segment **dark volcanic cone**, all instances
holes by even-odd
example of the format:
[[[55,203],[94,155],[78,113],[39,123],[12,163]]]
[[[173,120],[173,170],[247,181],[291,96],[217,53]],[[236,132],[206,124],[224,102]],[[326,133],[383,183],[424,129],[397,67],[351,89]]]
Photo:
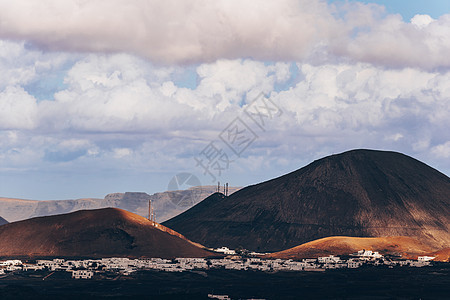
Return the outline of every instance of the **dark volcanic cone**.
[[[8,224],[8,220],[7,222],[4,218],[0,217],[0,226],[6,224]]]
[[[190,239],[209,247],[228,246],[234,248],[241,246],[248,249],[259,251],[277,251],[289,248],[320,238],[332,236],[374,237],[387,236],[405,236],[414,237],[430,245],[437,250],[450,245],[449,223],[450,189],[450,178],[425,164],[401,153],[369,150],[354,150],[318,160],[299,170],[266,182],[244,188],[228,197],[224,197],[220,194],[214,194],[192,208],[163,224],[181,233]]]
[[[187,257],[203,257],[212,256],[212,253],[201,248],[186,239],[177,233],[159,224],[157,228],[148,220],[135,214],[116,208],[106,208],[104,209],[79,211],[67,214],[44,217],[39,217],[7,224],[0,227],[0,257],[41,257],[45,256],[76,257],[158,257],[164,258]]]

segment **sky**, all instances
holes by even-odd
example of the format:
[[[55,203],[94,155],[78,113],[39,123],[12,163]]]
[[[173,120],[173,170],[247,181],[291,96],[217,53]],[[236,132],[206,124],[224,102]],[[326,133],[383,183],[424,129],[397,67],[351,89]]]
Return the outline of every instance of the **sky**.
[[[0,196],[43,200],[94,197],[103,198],[107,193],[133,191],[152,193],[173,189],[173,179],[198,178],[175,187],[186,188],[193,182],[209,185],[228,182],[231,186],[244,186],[270,179],[300,168],[321,157],[359,148],[398,151],[421,160],[448,176],[450,169],[450,1],[404,1],[246,0],[210,1],[76,0],[0,1]]]

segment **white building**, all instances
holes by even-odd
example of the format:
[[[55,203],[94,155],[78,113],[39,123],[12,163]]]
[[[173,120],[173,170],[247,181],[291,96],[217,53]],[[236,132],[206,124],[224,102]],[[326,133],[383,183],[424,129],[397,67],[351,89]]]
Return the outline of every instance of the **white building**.
[[[362,262],[356,259],[349,259],[347,262],[347,267],[350,268],[359,268],[362,264]]]
[[[74,270],[72,273],[72,278],[79,279],[91,279],[93,277],[94,273],[93,271],[85,270]]]
[[[435,257],[429,256],[418,256],[418,261],[421,262],[431,261],[431,260],[435,259]]]
[[[327,257],[318,257],[318,262],[321,263],[337,263],[341,262],[340,257],[336,257],[336,256],[331,255]]]
[[[222,248],[218,248],[213,251],[223,253],[227,255],[235,255],[236,253],[236,251],[234,250],[232,250],[226,247],[220,247]]]
[[[22,261],[20,260],[7,260],[5,261],[0,261],[0,266],[13,266],[22,265]]]
[[[412,260],[399,260],[398,263],[400,266],[406,266],[411,264]]]
[[[44,268],[44,266],[31,264],[24,264],[22,268],[25,271],[30,271],[43,270]]]
[[[227,295],[220,295],[208,294],[208,298],[212,299],[227,300],[231,300],[231,298]]]
[[[357,256],[363,259],[378,259],[383,257],[383,255],[379,254],[380,253],[376,251],[374,252],[370,250],[363,250],[365,249],[358,251]]]
[[[430,261],[415,261],[411,262],[409,266],[412,267],[421,267],[428,266],[430,265]]]

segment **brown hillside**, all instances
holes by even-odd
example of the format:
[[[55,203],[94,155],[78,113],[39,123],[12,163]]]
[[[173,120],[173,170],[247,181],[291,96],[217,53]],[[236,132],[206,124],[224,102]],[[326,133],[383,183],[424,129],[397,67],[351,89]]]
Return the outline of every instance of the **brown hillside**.
[[[412,258],[416,259],[420,255],[432,255],[432,249],[427,245],[413,238],[400,236],[394,237],[363,238],[342,236],[334,236],[320,239],[303,244],[286,250],[268,255],[268,257],[275,258],[293,259],[316,258],[320,256],[337,255],[347,255],[363,249],[377,251],[384,255],[389,254],[401,255],[404,258]]]
[[[195,245],[180,235],[159,224],[157,228],[148,220],[135,214],[116,208],[108,208],[104,209],[79,211],[67,214],[29,219],[0,226],[0,257],[39,257],[48,256],[71,257],[160,257],[164,258],[185,257],[203,257],[212,256],[213,254]]]
[[[431,256],[435,256],[436,257],[435,260],[445,262],[450,262],[450,248],[446,248],[439,251],[437,251],[431,254]]]

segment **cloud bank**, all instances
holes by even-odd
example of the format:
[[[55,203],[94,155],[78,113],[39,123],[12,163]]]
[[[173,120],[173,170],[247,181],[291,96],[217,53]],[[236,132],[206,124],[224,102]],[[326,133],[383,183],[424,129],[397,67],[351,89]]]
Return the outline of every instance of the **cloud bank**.
[[[236,173],[252,170],[290,170],[320,156],[353,148],[379,148],[395,150],[438,162],[442,168],[448,168],[449,140],[450,72],[427,71],[413,68],[389,69],[364,63],[338,63],[317,65],[302,63],[265,63],[249,59],[223,60],[198,65],[194,70],[197,81],[195,88],[180,87],[175,80],[182,68],[156,66],[145,60],[126,54],[104,55],[89,54],[77,60],[66,72],[63,89],[55,93],[52,100],[38,100],[22,87],[23,83],[32,81],[40,76],[35,66],[48,59],[47,55],[36,50],[25,50],[25,44],[5,43],[3,49],[10,57],[15,55],[5,48],[21,49],[37,59],[27,63],[17,62],[21,68],[34,75],[25,80],[21,77],[9,78],[2,83],[5,87],[0,93],[0,159],[2,170],[26,168],[70,168],[75,170],[108,168],[163,171],[183,168],[187,171],[196,171],[193,158],[211,141],[217,140],[220,133],[261,92],[266,93],[283,109],[283,116],[272,121],[268,132],[258,132],[258,139],[233,168]]]
[[[418,67],[426,69],[448,68],[450,64],[450,15],[444,15],[436,21],[428,16],[416,16],[410,21],[403,21],[399,15],[387,15],[381,6],[342,2],[331,5],[319,0],[289,0],[257,1],[221,0],[217,1],[199,0],[190,1],[162,0],[156,1],[134,0],[127,1],[115,0],[93,0],[89,1],[73,0],[56,1],[46,0],[31,3],[26,0],[9,1],[3,0],[0,4],[0,38],[5,39],[29,41],[43,49],[58,51],[128,53],[136,54],[153,62],[166,64],[175,63],[195,63],[212,62],[218,59],[252,58],[256,60],[277,61],[308,61],[313,62],[360,61],[393,67]]]

